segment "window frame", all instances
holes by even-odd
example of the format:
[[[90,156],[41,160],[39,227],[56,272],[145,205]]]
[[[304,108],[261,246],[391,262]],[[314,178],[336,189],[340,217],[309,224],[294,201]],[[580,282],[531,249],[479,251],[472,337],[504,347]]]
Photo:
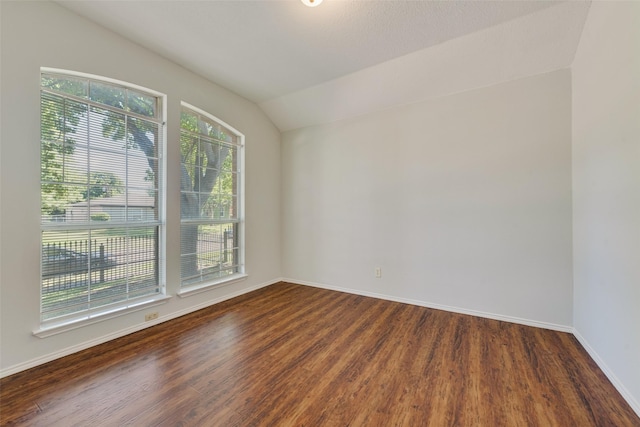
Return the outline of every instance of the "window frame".
[[[63,98],[85,104],[89,109],[92,105],[103,109],[107,106],[87,98],[79,97],[60,91],[50,90],[43,87],[42,78],[47,75],[60,76],[61,78],[80,79],[103,84],[114,85],[152,97],[156,99],[156,113],[154,117],[146,117],[123,109],[119,113],[125,116],[142,119],[154,123],[158,130],[156,151],[157,161],[156,181],[157,191],[156,203],[157,219],[134,221],[128,218],[123,221],[115,221],[107,225],[94,223],[88,216],[84,221],[77,223],[44,223],[41,213],[40,228],[40,251],[39,266],[40,270],[39,291],[39,327],[33,334],[42,338],[86,325],[122,315],[126,313],[145,309],[168,301],[166,281],[166,208],[167,170],[167,96],[163,93],[134,84],[107,77],[74,71],[47,67],[40,67],[39,99],[41,104],[45,93],[52,93]],[[65,232],[71,230],[88,231],[94,229],[110,228],[123,230],[138,227],[157,227],[157,238],[154,261],[157,266],[157,292],[150,294],[129,298],[129,289],[126,293],[127,297],[123,300],[96,307],[89,307],[69,314],[57,316],[44,320],[43,303],[44,265],[42,245],[44,244],[44,234],[49,231]],[[42,174],[42,135],[39,150],[40,174]],[[43,110],[40,106],[39,125],[42,133],[43,119]],[[42,190],[43,179],[40,175],[40,199],[42,204],[44,194]],[[90,247],[87,257],[93,256]],[[89,154],[91,149],[87,145],[86,149]],[[125,255],[130,254],[130,250],[126,250]],[[87,165],[91,162],[88,158]]]
[[[207,291],[213,288],[224,286],[244,280],[247,276],[245,269],[245,135],[234,127],[210,113],[181,100],[181,114],[185,111],[201,116],[231,132],[238,139],[235,145],[237,152],[237,200],[237,219],[213,220],[200,219],[192,220],[182,218],[182,208],[180,220],[181,234],[182,240],[182,227],[186,224],[222,224],[231,222],[236,224],[237,234],[233,239],[237,239],[237,271],[231,275],[201,281],[184,285],[182,277],[182,248],[180,252],[180,282],[178,296],[183,297]],[[182,169],[183,161],[181,152],[180,164]],[[179,131],[182,138],[182,122]],[[181,195],[183,190],[180,188]]]

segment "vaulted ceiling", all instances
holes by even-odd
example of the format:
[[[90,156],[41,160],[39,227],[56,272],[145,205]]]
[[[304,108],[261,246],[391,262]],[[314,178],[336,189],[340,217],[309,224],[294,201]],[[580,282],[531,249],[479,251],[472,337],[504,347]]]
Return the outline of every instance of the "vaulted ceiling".
[[[257,103],[281,131],[338,120],[392,107],[568,67],[573,60],[589,6],[587,1],[431,1],[325,0],[319,7],[307,8],[299,0],[217,1],[58,1],[65,7]]]

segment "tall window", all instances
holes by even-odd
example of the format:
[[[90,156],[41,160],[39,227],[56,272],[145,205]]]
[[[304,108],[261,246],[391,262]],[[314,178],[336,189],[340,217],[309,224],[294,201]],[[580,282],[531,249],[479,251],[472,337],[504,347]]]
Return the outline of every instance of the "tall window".
[[[183,288],[213,284],[231,279],[243,273],[241,234],[241,214],[242,196],[241,192],[243,136],[234,129],[206,113],[193,107],[183,104],[181,119],[181,273]]]
[[[163,111],[161,95],[120,82],[104,81],[71,74],[43,71],[41,78],[41,225],[42,233],[41,286],[41,319],[44,324],[89,317],[94,314],[114,311],[163,294],[160,259],[162,181]]]

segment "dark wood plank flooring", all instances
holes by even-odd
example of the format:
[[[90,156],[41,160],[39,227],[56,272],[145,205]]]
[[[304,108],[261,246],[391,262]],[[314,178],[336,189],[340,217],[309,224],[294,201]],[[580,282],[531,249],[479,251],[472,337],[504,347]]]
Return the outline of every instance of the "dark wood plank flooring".
[[[572,335],[557,332],[309,287],[280,283],[0,380],[0,419],[2,425],[52,426],[485,426],[640,426],[639,419]]]

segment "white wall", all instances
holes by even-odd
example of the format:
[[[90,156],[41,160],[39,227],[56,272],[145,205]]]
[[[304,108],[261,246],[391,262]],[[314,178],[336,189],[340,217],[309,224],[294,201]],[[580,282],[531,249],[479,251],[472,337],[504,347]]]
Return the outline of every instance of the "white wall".
[[[569,331],[572,320],[571,164],[571,86],[569,69],[559,71],[364,116],[356,119],[286,132],[283,136],[283,272],[287,279],[433,306],[444,306],[463,311],[472,311]],[[374,279],[374,267],[382,267],[382,278]]]
[[[574,326],[578,337],[640,415],[640,2],[593,2],[572,69],[573,93],[573,189],[574,275]]]
[[[39,75],[41,66],[67,69],[110,77],[157,90],[168,95],[168,150],[167,265],[168,294],[175,295],[179,285],[179,145],[179,116],[181,99],[209,112],[246,134],[246,268],[250,278],[242,282],[185,298],[174,296],[169,303],[155,308],[164,319],[274,281],[281,276],[280,237],[280,134],[256,105],[187,71],[180,67],[50,2],[6,2],[1,3],[1,75],[2,107],[1,148],[1,214],[0,314],[1,332],[0,374],[5,375],[145,325],[141,311],[44,339],[34,337],[32,333],[39,325],[40,204],[39,199]]]

